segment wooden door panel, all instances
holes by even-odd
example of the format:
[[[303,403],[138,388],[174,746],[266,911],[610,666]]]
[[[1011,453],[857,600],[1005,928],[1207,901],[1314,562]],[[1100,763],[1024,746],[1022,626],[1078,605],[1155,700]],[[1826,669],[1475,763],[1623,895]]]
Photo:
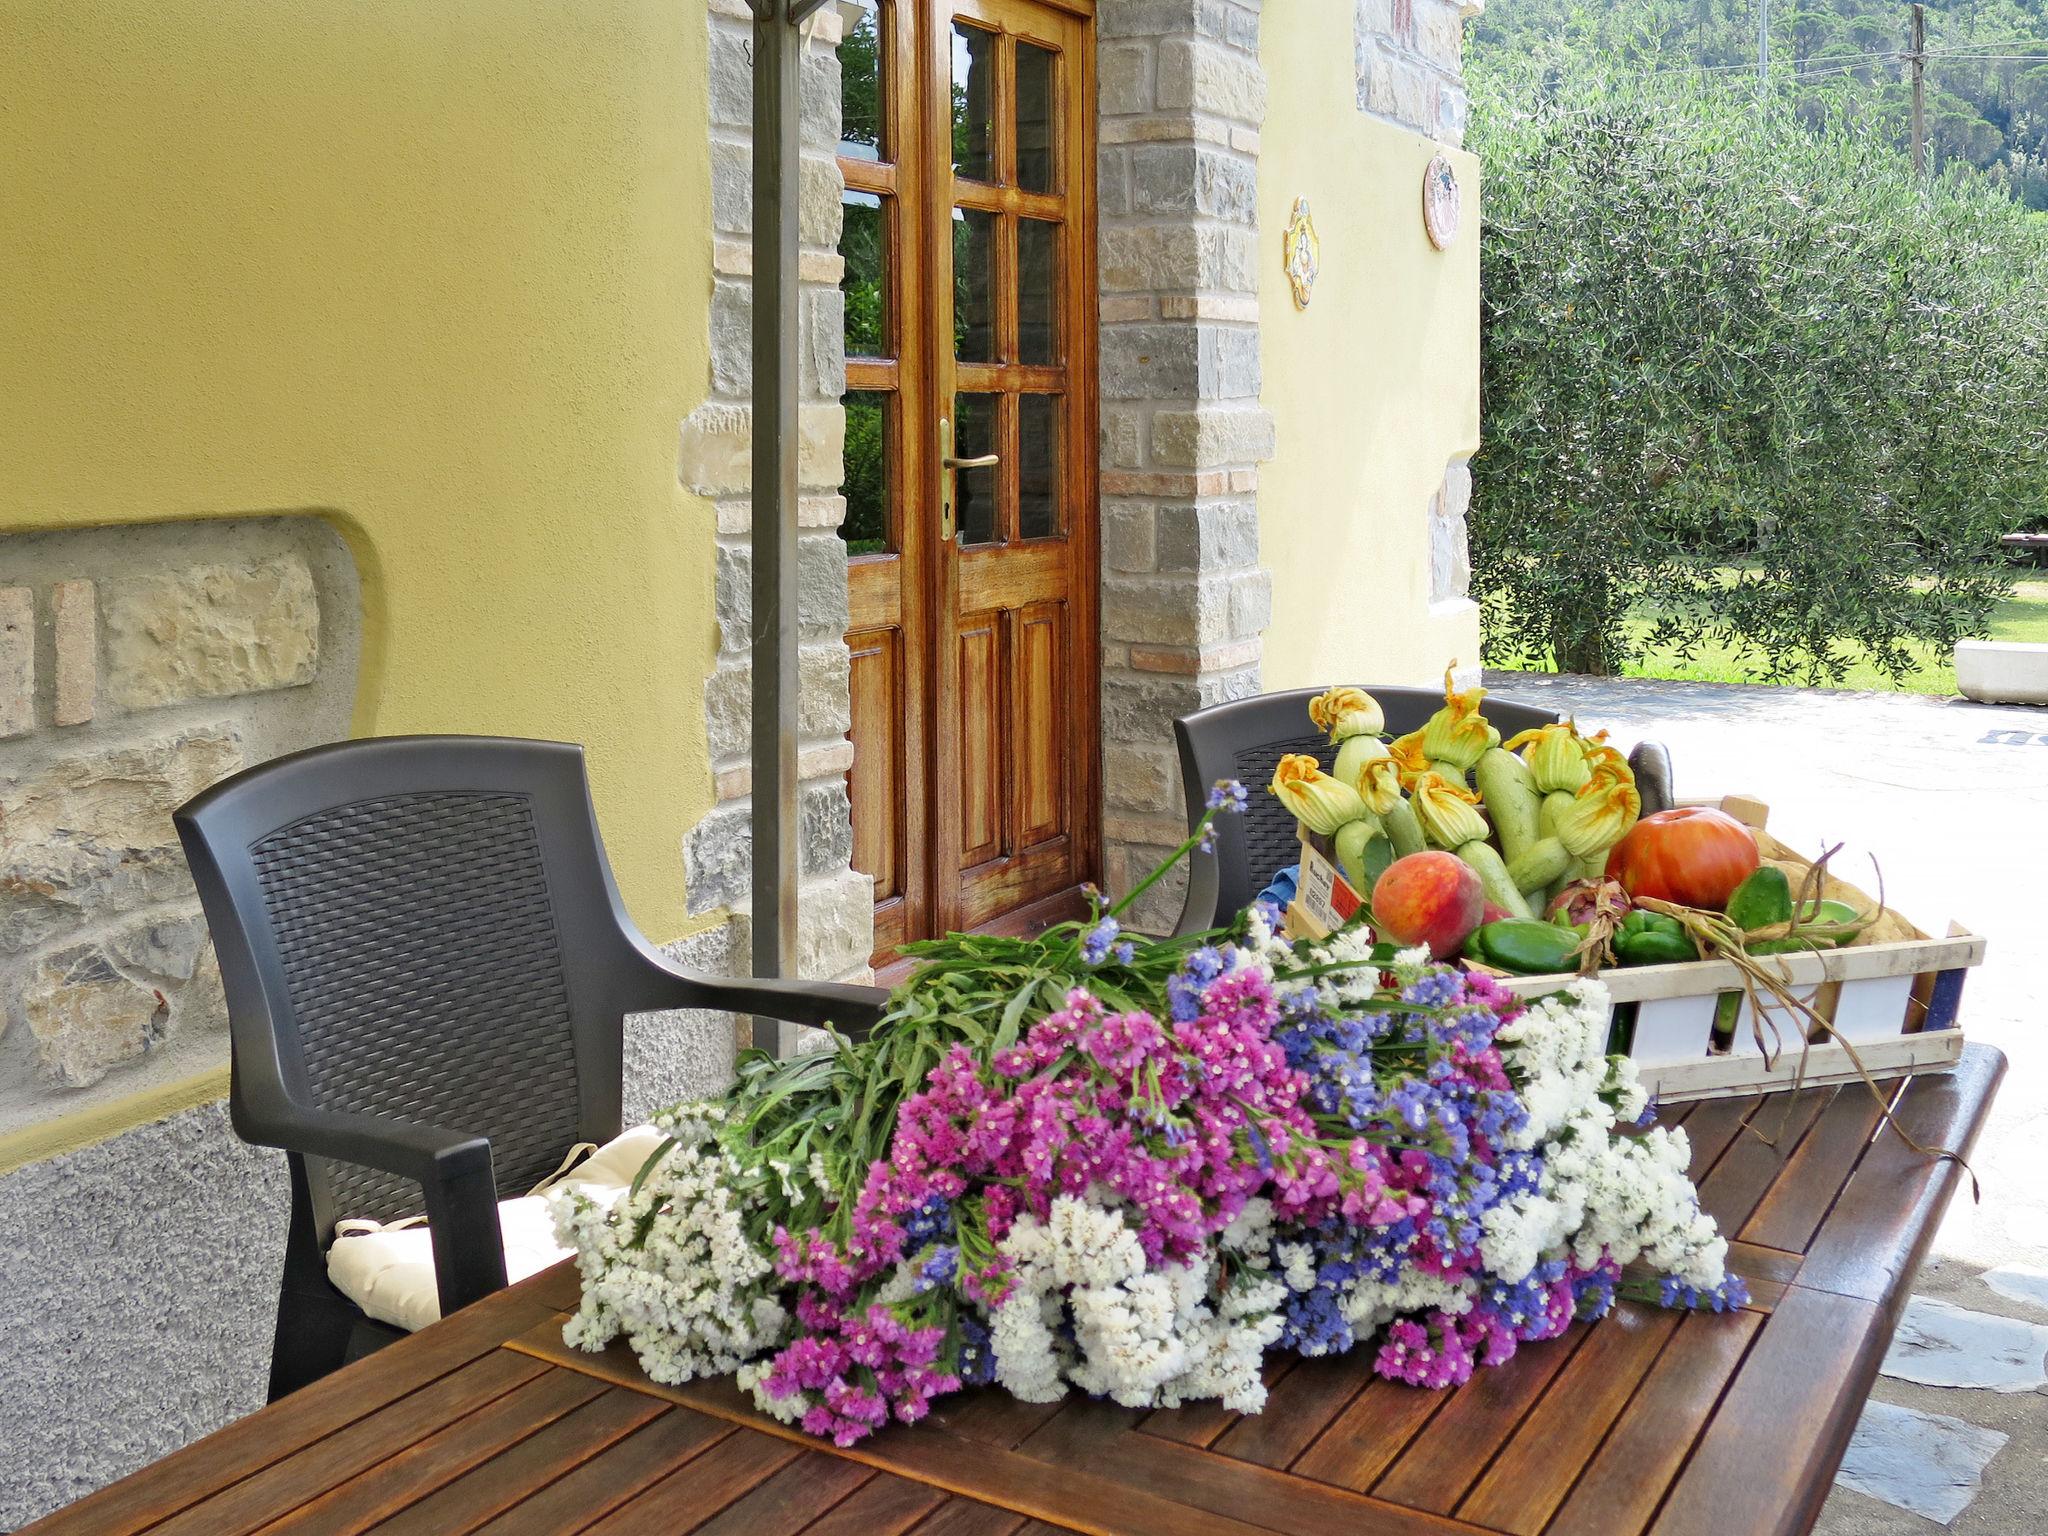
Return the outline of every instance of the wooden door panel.
[[[1002,702],[1004,698],[1004,616],[996,611],[967,616],[960,624],[958,643],[957,716],[962,759],[958,811],[960,849],[958,868],[964,872],[1002,856],[1004,849]]]
[[[903,704],[900,636],[893,630],[875,630],[847,636],[851,659],[851,738],[855,749],[849,787],[853,807],[854,867],[875,879],[874,899],[878,906],[901,898],[901,830],[898,813],[903,751]]]
[[[1067,606],[1062,602],[1044,602],[1018,612],[1012,689],[1013,717],[1009,754],[1016,781],[1015,852],[1026,852],[1065,834],[1068,822],[1066,783],[1067,751],[1061,705],[1068,692],[1067,645]]]

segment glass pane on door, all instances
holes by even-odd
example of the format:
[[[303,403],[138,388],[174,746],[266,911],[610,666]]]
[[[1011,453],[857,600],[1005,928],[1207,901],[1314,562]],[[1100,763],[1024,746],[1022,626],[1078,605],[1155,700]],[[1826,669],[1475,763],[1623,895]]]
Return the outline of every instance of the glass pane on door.
[[[851,357],[887,357],[887,205],[879,194],[850,190],[842,194],[842,230],[839,248],[844,264],[840,285],[843,297],[845,353]]]
[[[952,40],[952,156],[955,175],[987,183],[995,180],[994,153],[995,131],[994,105],[998,50],[996,33],[955,21]]]
[[[842,82],[842,119],[840,155],[876,161],[885,157],[884,73],[881,60],[879,0],[839,0],[842,14],[851,6],[857,14],[846,23],[837,52]]]
[[[1027,191],[1056,192],[1056,125],[1054,84],[1057,55],[1050,50],[1024,40],[1017,41],[1015,57],[1017,184]]]
[[[1025,540],[1052,537],[1060,532],[1059,497],[1059,416],[1064,397],[1041,394],[1026,394],[1019,397],[1019,537]]]
[[[881,392],[847,392],[843,401],[846,416],[843,491],[846,507],[840,530],[848,556],[885,552],[890,546],[888,491],[889,414],[895,397]]]
[[[1001,465],[956,469],[956,523],[962,544],[973,545],[994,543],[1000,536],[998,505]],[[962,460],[1000,454],[1000,395],[992,393],[965,393],[955,396],[955,456]]]

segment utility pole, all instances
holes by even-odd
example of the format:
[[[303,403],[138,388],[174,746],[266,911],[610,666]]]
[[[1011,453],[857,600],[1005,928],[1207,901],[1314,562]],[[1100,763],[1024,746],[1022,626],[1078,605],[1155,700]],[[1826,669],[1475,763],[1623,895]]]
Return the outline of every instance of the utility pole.
[[[1759,0],[1758,55],[1758,75],[1760,82],[1768,83],[1770,64],[1770,32],[1771,0]]]
[[[1909,54],[1913,95],[1912,120],[1913,163],[1916,174],[1925,174],[1926,160],[1925,75],[1926,59],[1926,6],[1916,2],[1912,7],[1911,49]]]

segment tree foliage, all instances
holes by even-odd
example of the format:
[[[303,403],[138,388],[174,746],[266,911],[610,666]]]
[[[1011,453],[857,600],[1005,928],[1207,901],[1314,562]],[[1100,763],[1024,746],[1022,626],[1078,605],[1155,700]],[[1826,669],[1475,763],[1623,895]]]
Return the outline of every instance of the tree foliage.
[[[1935,166],[1970,165],[2009,185],[2017,197],[2037,209],[2048,209],[2048,0],[1929,0],[1927,90],[1930,152]],[[1725,73],[1732,78],[1755,70],[1759,0],[1499,0],[1471,25],[1467,61],[1477,67],[1534,57],[1563,72],[1589,64],[1628,71]],[[1904,149],[1910,135],[1910,97],[1903,57],[1908,41],[1909,7],[1900,0],[1771,0],[1773,78],[1807,114],[1816,116],[1845,99],[1880,134]]]
[[[1565,671],[1616,672],[1647,643],[1689,649],[1710,636],[1737,649],[1764,677],[1828,680],[1863,654],[1895,675],[1910,668],[1909,640],[1945,645],[1982,629],[2007,580],[1996,540],[2045,502],[2048,462],[2048,226],[1971,173],[1919,182],[1891,145],[1846,111],[1808,123],[1796,101],[1696,75],[1578,75],[1564,83],[1492,73],[1477,78],[1473,125],[1487,173],[1483,251],[1483,406],[1487,444],[1475,461],[1474,571],[1496,661],[1551,659]]]

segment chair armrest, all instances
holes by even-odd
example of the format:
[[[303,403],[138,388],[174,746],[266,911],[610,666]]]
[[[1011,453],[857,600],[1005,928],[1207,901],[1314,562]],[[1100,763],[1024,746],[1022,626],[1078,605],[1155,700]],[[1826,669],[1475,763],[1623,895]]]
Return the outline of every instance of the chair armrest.
[[[864,1038],[886,1009],[890,993],[877,987],[797,979],[739,978],[701,975],[683,970],[649,948],[641,952],[659,996],[653,1007],[708,1009],[763,1016],[820,1028],[830,1025],[851,1038]]]
[[[1658,742],[1646,740],[1639,743],[1629,754],[1628,761],[1635,776],[1642,803],[1641,812],[1645,815],[1672,808],[1675,804],[1672,762],[1668,749]]]
[[[487,1138],[445,1128],[372,1115],[320,1110],[285,1100],[257,1110],[238,1100],[234,1117],[238,1134],[251,1143],[360,1165],[414,1180],[422,1187],[431,1241],[442,1317],[506,1286],[507,1280],[490,1143]]]

